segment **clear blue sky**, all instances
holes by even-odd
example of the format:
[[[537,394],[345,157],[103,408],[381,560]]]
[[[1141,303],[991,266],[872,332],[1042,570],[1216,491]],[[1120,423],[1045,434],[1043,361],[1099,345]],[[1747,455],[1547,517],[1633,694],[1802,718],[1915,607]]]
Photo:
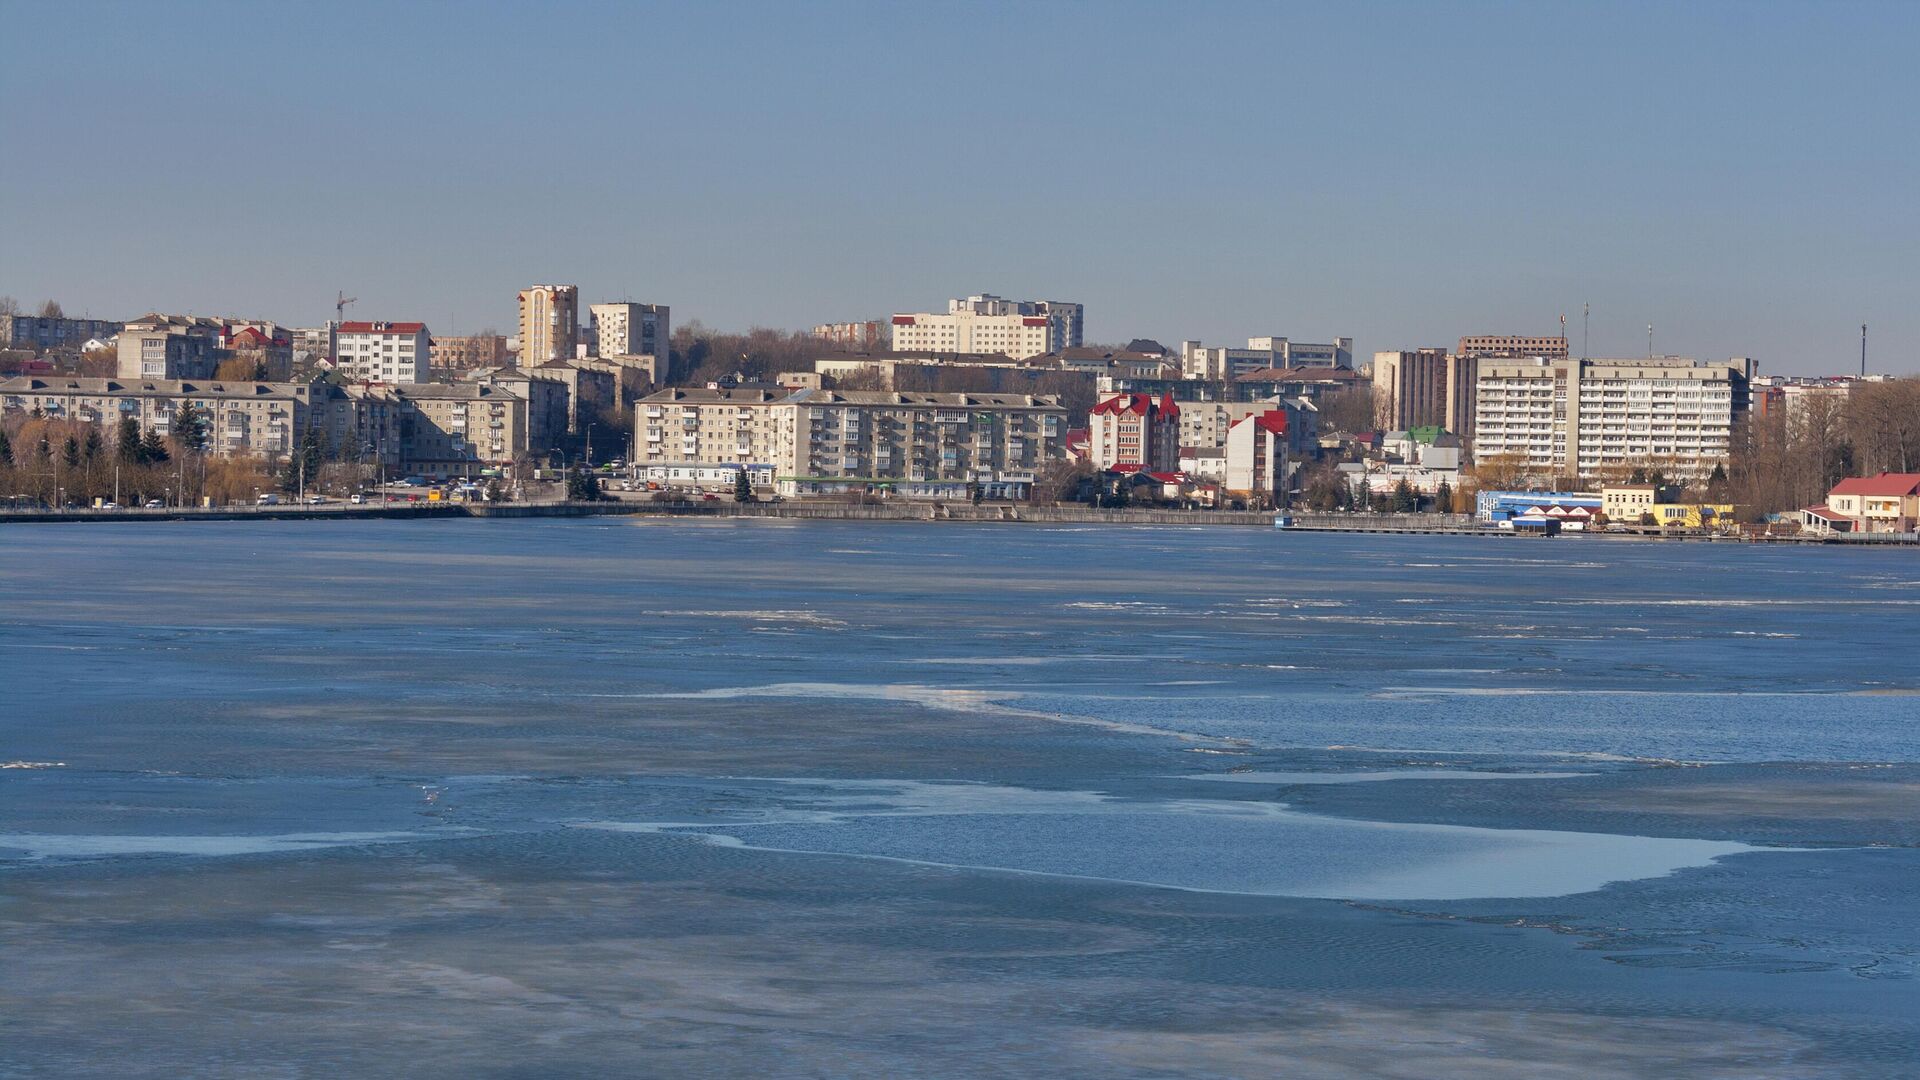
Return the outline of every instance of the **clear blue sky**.
[[[1640,355],[1650,321],[1661,353],[1756,356],[1767,371],[1847,370],[1857,364],[1858,324],[1871,323],[1875,369],[1920,370],[1920,3],[1464,4],[538,4],[52,3],[0,0],[0,293],[120,318],[153,308],[318,322],[344,287],[362,318],[424,319],[438,332],[510,327],[515,289],[534,282],[578,282],[585,298],[670,302],[679,321],[788,327],[926,308],[971,291],[1084,301],[1091,339],[1237,342],[1251,334],[1356,338],[1359,351],[1449,343],[1465,332],[1552,333],[1564,311],[1578,351],[1581,303],[1591,301],[1593,355]]]

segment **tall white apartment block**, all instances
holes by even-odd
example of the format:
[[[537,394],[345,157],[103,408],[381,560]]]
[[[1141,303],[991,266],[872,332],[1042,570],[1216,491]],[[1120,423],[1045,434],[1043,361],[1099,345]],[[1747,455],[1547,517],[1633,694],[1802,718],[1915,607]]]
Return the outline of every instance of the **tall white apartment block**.
[[[947,313],[899,313],[892,317],[893,349],[908,352],[999,353],[1018,360],[1081,345],[1084,337],[1084,306],[1066,301],[1011,301],[989,294],[979,294],[949,301]]]
[[[671,336],[670,309],[667,305],[620,302],[590,305],[592,322],[597,339],[597,357],[652,356],[664,360],[669,354]]]
[[[519,365],[526,367],[554,361],[575,359],[575,347],[578,337],[578,287],[573,285],[536,285],[519,292]]]
[[[419,322],[362,322],[348,321],[340,324],[335,334],[335,367],[343,374],[355,380],[392,383],[423,383],[428,381],[431,343],[426,324]]]
[[[1224,380],[1266,369],[1335,368],[1351,370],[1353,339],[1344,337],[1322,344],[1291,341],[1288,337],[1270,336],[1250,337],[1246,348],[1222,347],[1206,347],[1200,341],[1190,340],[1181,342],[1181,360],[1183,376],[1190,379]]]
[[[1703,477],[1729,458],[1732,430],[1746,414],[1753,361],[1744,358],[1711,363],[1673,357],[1638,360],[1574,360],[1540,357],[1521,360],[1481,359],[1475,386],[1475,457],[1504,456],[1548,476],[1593,477],[1635,467],[1657,467],[1672,477]]]

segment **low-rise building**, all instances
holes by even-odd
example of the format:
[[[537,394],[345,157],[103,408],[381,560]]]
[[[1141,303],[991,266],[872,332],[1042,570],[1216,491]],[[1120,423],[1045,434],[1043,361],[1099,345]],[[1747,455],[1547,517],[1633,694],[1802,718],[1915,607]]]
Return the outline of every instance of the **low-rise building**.
[[[810,332],[812,336],[827,345],[850,351],[872,351],[883,347],[883,327],[879,321],[822,324],[814,326]]]
[[[1883,472],[1873,477],[1850,477],[1839,482],[1829,493],[1825,505],[1833,514],[1848,519],[1852,524],[1848,531],[1858,533],[1914,532],[1920,520],[1920,473],[1897,473]]]
[[[1476,493],[1476,516],[1482,523],[1498,523],[1508,521],[1521,514],[1536,510],[1545,513],[1562,515],[1577,510],[1590,517],[1602,512],[1603,500],[1601,494],[1588,492],[1515,491],[1511,490],[1482,490]]]
[[[1602,486],[1602,512],[1610,521],[1632,523],[1641,521],[1643,515],[1652,515],[1655,505],[1675,503],[1681,490],[1676,486],[1638,483]]]

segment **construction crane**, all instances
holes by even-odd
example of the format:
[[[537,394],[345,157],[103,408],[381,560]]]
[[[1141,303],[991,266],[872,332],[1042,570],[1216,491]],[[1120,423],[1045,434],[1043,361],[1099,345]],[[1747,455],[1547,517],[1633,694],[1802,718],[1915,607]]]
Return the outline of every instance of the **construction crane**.
[[[344,322],[344,310],[346,306],[352,303],[357,302],[357,298],[349,298],[344,295],[344,291],[337,292],[336,311],[336,322]]]

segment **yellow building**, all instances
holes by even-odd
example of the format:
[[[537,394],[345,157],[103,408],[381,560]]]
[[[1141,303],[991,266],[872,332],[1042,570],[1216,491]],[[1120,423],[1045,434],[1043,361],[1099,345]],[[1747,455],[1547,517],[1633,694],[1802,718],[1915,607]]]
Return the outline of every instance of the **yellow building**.
[[[572,285],[537,285],[519,292],[519,366],[527,369],[553,360],[574,360],[578,329],[578,289]]]
[[[1655,503],[1649,511],[1660,527],[1709,528],[1722,529],[1736,527],[1735,507],[1731,504]]]

